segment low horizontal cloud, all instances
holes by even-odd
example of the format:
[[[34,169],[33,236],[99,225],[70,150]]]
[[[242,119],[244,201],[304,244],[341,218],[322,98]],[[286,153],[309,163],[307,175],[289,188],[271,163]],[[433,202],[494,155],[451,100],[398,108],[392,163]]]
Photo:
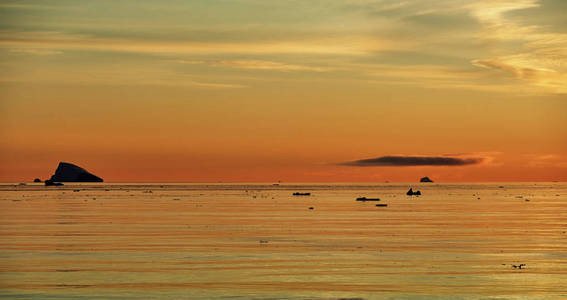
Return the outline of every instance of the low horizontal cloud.
[[[50,55],[58,55],[64,53],[61,51],[53,50],[49,49],[45,49],[25,48],[21,49],[15,48],[17,49],[11,49],[10,52],[15,53],[22,54],[39,55],[43,56]]]
[[[340,165],[351,166],[368,167],[391,166],[459,166],[479,164],[485,160],[481,157],[463,157],[429,156],[381,156],[383,157],[372,158],[340,163]]]
[[[343,36],[332,39],[321,37],[315,37],[311,40],[295,39],[276,41],[256,41],[244,42],[179,40],[174,41],[147,40],[131,38],[105,38],[93,36],[44,31],[32,32],[26,32],[5,30],[0,32],[0,48],[21,48],[74,50],[105,51],[156,54],[218,54],[298,54],[337,55],[364,55],[378,51],[395,48],[394,42],[377,42],[365,35],[353,36]]]
[[[321,72],[329,70],[321,67],[308,66],[304,65],[288,64],[277,62],[272,61],[252,60],[223,60],[213,61],[215,60],[205,61],[193,60],[191,61],[179,61],[180,63],[187,64],[202,64],[214,66],[218,66],[244,69],[265,70],[293,71],[312,71]]]

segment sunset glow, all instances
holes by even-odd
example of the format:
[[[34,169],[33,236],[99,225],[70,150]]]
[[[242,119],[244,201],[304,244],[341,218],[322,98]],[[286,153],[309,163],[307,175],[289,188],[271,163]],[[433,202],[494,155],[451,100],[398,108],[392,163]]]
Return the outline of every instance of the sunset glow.
[[[110,182],[414,182],[425,175],[442,182],[521,181],[567,181],[567,30],[564,16],[567,6],[564,0],[409,1],[377,0],[284,1],[237,0],[233,1],[45,1],[1,1],[0,6],[0,182],[16,182],[50,177],[60,160],[79,164]],[[381,163],[370,166],[352,162],[388,157],[448,157],[451,163],[437,164]]]

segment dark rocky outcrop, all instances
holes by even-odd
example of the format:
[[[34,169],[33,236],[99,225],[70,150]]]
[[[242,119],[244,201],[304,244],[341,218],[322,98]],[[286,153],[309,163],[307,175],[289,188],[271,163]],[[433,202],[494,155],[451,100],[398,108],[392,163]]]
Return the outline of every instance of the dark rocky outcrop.
[[[52,182],[103,182],[103,179],[95,175],[90,173],[84,169],[75,165],[70,163],[60,162],[56,170],[54,175],[49,179]],[[46,184],[47,186],[47,179]]]
[[[35,178],[33,181],[34,183],[38,183],[42,182],[39,178]]]
[[[64,183],[56,182],[53,181],[49,179],[47,180],[45,180],[45,186],[62,186],[63,184]]]
[[[421,182],[433,182],[430,178],[426,176],[426,177],[421,178],[420,181]]]
[[[411,187],[406,194],[406,195],[410,196],[417,195],[417,196],[421,195],[421,193],[418,189],[418,191],[413,191]]]

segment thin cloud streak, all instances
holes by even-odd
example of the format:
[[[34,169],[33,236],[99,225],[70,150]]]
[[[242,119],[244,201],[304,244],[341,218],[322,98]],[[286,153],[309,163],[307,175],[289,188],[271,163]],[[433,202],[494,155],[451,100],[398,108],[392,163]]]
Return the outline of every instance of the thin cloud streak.
[[[275,42],[209,42],[187,41],[174,42],[158,41],[148,41],[128,39],[116,39],[100,38],[81,35],[72,35],[55,32],[36,32],[32,33],[0,31],[0,47],[19,48],[80,50],[129,52],[138,53],[171,54],[289,54],[354,55],[361,55],[376,51],[394,48],[386,42],[381,43],[370,40],[365,36],[333,39],[319,39],[307,41],[301,40],[296,41],[292,40]]]
[[[43,56],[54,55],[58,55],[63,54],[63,52],[49,49],[39,49],[29,48],[26,48],[22,49],[11,49],[10,52],[13,53],[19,54],[36,55]]]
[[[439,156],[390,156],[382,156],[382,157],[358,160],[349,162],[340,163],[340,165],[350,166],[367,167],[399,166],[459,166],[479,164],[484,161],[484,158],[476,157],[462,158]]]
[[[147,85],[181,87],[196,87],[212,89],[236,89],[249,87],[240,81],[236,82],[224,82],[211,77],[189,75],[172,71],[166,68],[155,68],[151,70],[138,66],[132,65],[128,65],[128,67],[120,66],[116,66],[112,67],[104,66],[91,67],[86,69],[77,70],[72,68],[67,68],[51,70],[40,69],[32,73],[28,72],[10,72],[0,73],[0,82],[5,83],[13,83],[38,82],[51,84],[64,82],[79,85],[89,85],[134,86]]]
[[[281,62],[258,60],[210,60],[212,61],[195,60],[187,61],[183,60],[178,63],[187,64],[200,64],[221,67],[227,67],[244,69],[261,70],[295,71],[313,71],[318,72],[329,71],[326,68],[302,65],[281,63]]]

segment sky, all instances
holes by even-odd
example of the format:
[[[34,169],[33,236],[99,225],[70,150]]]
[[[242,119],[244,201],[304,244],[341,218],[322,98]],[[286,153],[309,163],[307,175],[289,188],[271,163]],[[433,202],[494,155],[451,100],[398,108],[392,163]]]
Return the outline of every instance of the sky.
[[[49,178],[60,161],[74,163],[111,182],[414,182],[425,175],[438,182],[567,181],[567,17],[567,0],[279,0],[233,0],[151,1],[135,0],[57,1],[4,0],[0,2],[0,182],[15,182]]]

